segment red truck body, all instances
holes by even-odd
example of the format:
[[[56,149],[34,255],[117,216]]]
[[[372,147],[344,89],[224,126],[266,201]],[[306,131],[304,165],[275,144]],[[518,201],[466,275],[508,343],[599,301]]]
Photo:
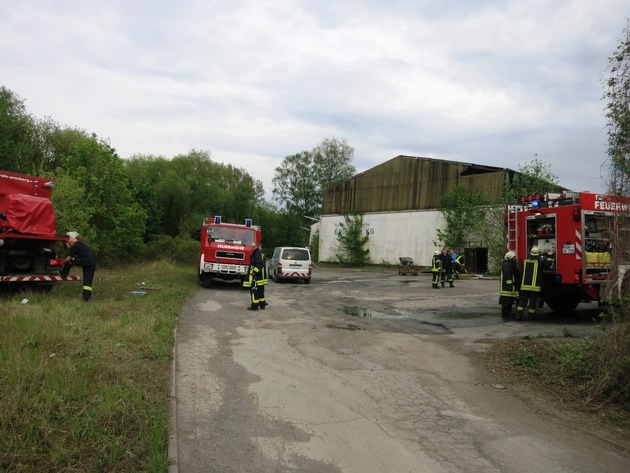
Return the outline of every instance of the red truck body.
[[[54,184],[53,180],[0,170],[0,285],[27,284],[49,291],[55,281],[78,280],[76,276],[62,277],[58,275],[64,262],[56,257],[55,247],[67,241],[67,237],[57,237],[56,232],[56,220],[51,200],[51,195]]]
[[[542,298],[552,310],[571,312],[581,301],[602,301],[604,288],[624,280],[626,265],[621,245],[623,227],[620,227],[621,217],[630,211],[630,198],[602,194],[566,192],[561,194],[530,195],[521,197],[521,204],[506,206],[506,224],[507,250],[516,252],[520,267],[533,246],[539,247],[542,257],[543,278],[541,290]]]
[[[213,218],[205,218],[201,229],[199,262],[198,269],[198,280],[200,285],[204,287],[210,287],[216,279],[227,281],[237,280],[243,282],[248,278],[248,268],[250,264],[252,251],[251,242],[261,243],[261,231],[259,227],[252,225],[251,220],[247,219],[244,225],[229,223],[222,223],[220,215]]]

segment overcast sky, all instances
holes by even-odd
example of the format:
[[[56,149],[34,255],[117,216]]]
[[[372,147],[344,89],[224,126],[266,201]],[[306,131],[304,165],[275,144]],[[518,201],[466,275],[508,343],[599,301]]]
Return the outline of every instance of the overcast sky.
[[[24,99],[27,111],[38,118],[49,117],[65,126],[78,127],[109,141],[123,159],[139,153],[172,157],[193,149],[210,151],[214,161],[238,165],[263,182],[267,196],[271,195],[273,171],[286,156],[309,150],[326,138],[344,138],[355,149],[354,164],[360,172],[402,154],[517,169],[537,156],[550,164],[561,185],[576,190],[603,191],[607,142],[603,77],[630,15],[629,0],[228,0],[80,0],[0,0],[0,83]]]

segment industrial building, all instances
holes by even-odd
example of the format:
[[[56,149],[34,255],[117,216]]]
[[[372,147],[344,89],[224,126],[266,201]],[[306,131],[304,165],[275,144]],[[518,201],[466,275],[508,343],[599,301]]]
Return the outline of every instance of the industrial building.
[[[401,155],[363,172],[328,190],[324,196],[323,212],[320,221],[312,227],[313,234],[319,229],[319,262],[337,262],[337,240],[336,235],[344,221],[344,212],[358,212],[363,214],[365,231],[370,236],[366,246],[370,251],[370,261],[375,264],[399,264],[399,257],[411,257],[417,265],[430,266],[433,253],[443,243],[437,241],[437,229],[444,228],[443,214],[436,209],[443,194],[458,184],[470,191],[482,190],[486,196],[493,200],[499,201],[515,171],[509,169],[475,164]],[[488,249],[472,241],[465,251],[466,266],[469,271],[484,272],[488,270]]]

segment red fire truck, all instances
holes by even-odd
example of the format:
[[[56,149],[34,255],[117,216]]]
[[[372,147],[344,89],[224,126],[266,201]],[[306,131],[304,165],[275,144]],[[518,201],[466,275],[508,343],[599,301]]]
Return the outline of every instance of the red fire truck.
[[[220,215],[213,218],[205,218],[201,230],[198,281],[202,287],[210,287],[215,279],[227,281],[238,280],[242,282],[246,280],[248,275],[248,269],[252,252],[251,243],[261,243],[261,231],[259,227],[252,225],[251,219],[246,219],[244,225],[231,223],[223,223]]]
[[[542,256],[543,279],[541,291],[543,300],[554,311],[571,312],[582,302],[603,300],[627,290],[630,283],[627,248],[622,244],[630,238],[627,222],[630,214],[630,198],[602,194],[566,192],[559,194],[539,194],[520,197],[519,205],[506,205],[506,230],[508,250],[516,252],[520,265],[533,247],[538,246]]]
[[[5,171],[0,171],[0,286],[29,285],[44,291],[50,290],[54,282],[59,281],[78,280],[77,276],[60,277],[59,273],[63,265],[63,260],[58,258],[55,249],[67,241],[67,237],[57,237],[56,232],[56,220],[51,200],[51,194],[54,187],[54,181],[48,179]]]

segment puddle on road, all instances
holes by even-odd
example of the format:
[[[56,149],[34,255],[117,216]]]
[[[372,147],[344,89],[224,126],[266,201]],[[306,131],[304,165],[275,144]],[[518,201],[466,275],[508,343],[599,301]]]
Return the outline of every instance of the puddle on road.
[[[496,313],[489,312],[479,313],[474,313],[459,312],[455,313],[436,313],[436,318],[446,318],[469,319],[482,319],[491,317],[496,318]]]
[[[368,319],[379,319],[380,328],[390,329],[393,331],[408,331],[415,332],[419,329],[423,333],[452,333],[449,327],[439,322],[420,319],[409,314],[402,314],[390,312],[375,311],[371,309],[354,306],[343,306],[340,310],[346,315]]]
[[[374,319],[385,318],[393,318],[398,317],[393,314],[389,314],[382,312],[375,311],[371,309],[357,307],[355,306],[343,306],[341,310],[344,313],[353,317],[357,317]]]

